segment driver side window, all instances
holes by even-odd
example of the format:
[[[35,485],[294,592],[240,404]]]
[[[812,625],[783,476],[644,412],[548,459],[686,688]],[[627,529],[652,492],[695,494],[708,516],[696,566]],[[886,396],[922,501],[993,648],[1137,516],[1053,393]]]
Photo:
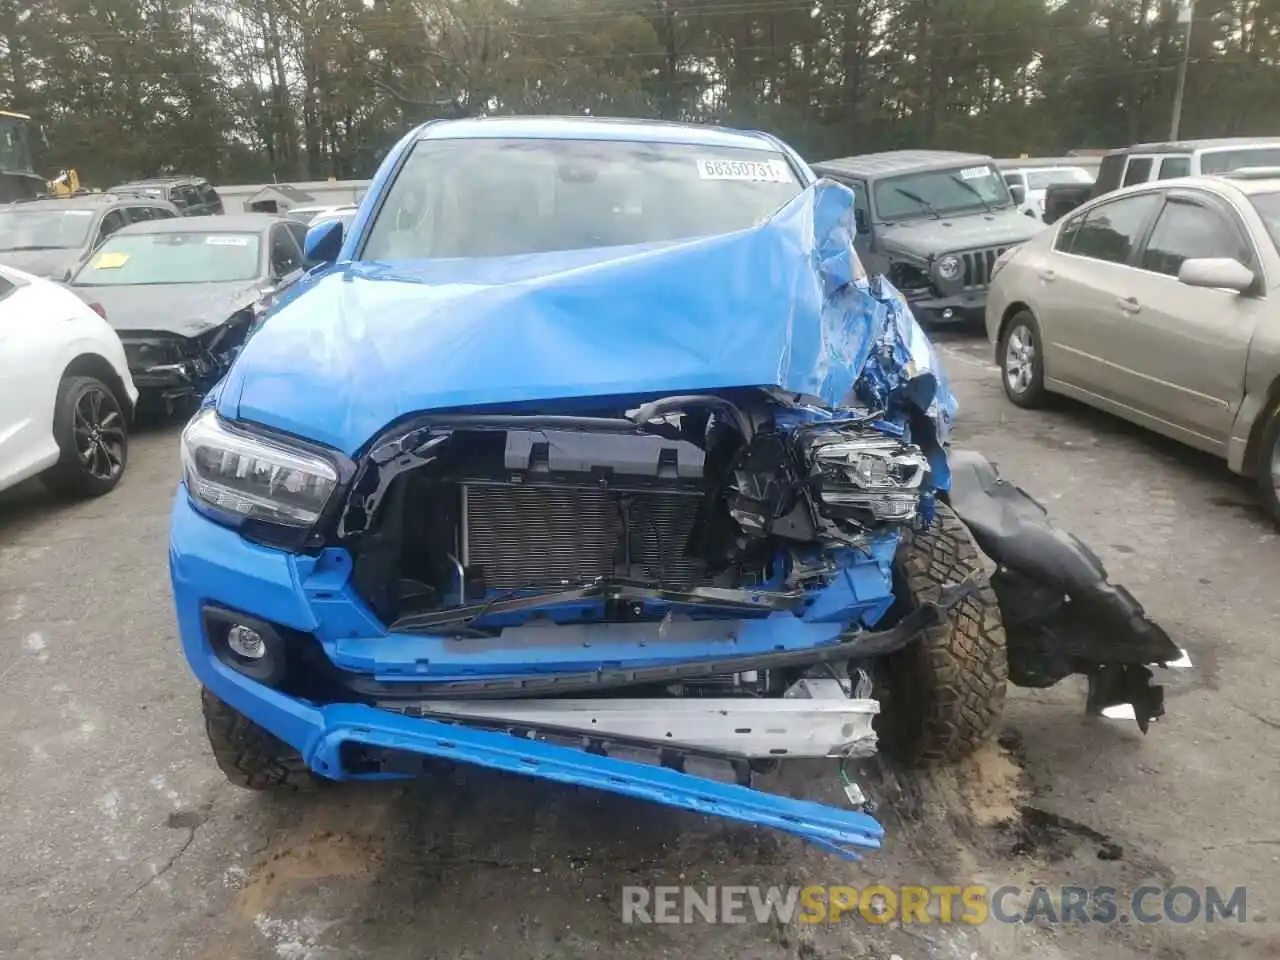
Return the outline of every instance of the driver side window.
[[[1170,198],[1157,218],[1142,256],[1141,267],[1176,278],[1184,260],[1206,258],[1228,258],[1247,264],[1253,260],[1232,224],[1220,213],[1192,200]]]

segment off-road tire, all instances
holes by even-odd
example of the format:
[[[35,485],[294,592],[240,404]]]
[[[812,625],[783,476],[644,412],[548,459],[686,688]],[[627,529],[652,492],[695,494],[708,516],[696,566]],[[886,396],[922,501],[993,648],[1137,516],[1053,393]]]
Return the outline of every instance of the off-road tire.
[[[944,588],[970,577],[979,587],[951,610],[945,621],[923,632],[912,644],[881,661],[879,679],[881,711],[877,727],[883,752],[913,766],[955,761],[969,755],[995,735],[1001,722],[1008,678],[1006,640],[998,602],[988,580],[981,555],[969,531],[947,505],[939,503],[934,521],[926,531],[905,531],[895,559],[895,581],[901,613],[938,598]]]
[[[120,397],[106,383],[92,376],[73,375],[64,377],[59,385],[54,407],[53,434],[60,452],[59,460],[41,475],[41,482],[56,496],[69,500],[93,498],[104,495],[114,489],[123,477],[128,461],[128,424],[124,413],[125,405]],[[120,467],[113,477],[96,476],[80,457],[75,432],[76,407],[83,396],[90,391],[100,392],[106,403],[114,403],[121,445]]]
[[[202,688],[202,707],[207,734],[216,762],[229,781],[239,787],[260,791],[302,792],[315,789],[321,780],[312,773],[296,750],[219,699],[207,689]]]

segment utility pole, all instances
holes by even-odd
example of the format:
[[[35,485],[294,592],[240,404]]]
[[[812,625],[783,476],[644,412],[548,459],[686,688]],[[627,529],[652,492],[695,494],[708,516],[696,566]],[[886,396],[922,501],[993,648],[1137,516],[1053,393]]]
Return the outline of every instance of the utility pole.
[[[1179,0],[1178,22],[1185,25],[1184,37],[1175,93],[1169,137],[1170,141],[1176,141],[1178,138],[1187,71],[1188,67],[1195,0]]]

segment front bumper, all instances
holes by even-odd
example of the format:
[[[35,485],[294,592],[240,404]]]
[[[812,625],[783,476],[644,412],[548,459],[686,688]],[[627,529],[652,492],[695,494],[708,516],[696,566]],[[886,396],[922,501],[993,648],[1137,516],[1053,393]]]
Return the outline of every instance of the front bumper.
[[[908,303],[917,318],[938,322],[960,322],[984,311],[987,299],[987,288],[981,288],[947,296],[936,296],[930,292],[914,298],[908,295]]]
[[[203,393],[209,384],[215,380],[219,371],[214,364],[202,358],[195,358],[173,363],[133,366],[130,371],[135,384],[140,392],[171,400]]]
[[[420,693],[425,688],[501,682],[530,669],[541,672],[544,681],[606,669],[680,669],[679,640],[668,651],[660,641],[651,648],[613,649],[607,639],[598,649],[490,650],[477,660],[477,651],[445,638],[388,634],[346,586],[350,564],[327,552],[312,558],[256,545],[199,515],[180,488],[172,515],[170,566],[180,635],[185,655],[200,682],[225,702],[296,749],[316,774],[338,780],[369,776],[349,760],[352,746],[360,750],[468,762],[498,770],[593,787],[693,811],[788,831],[843,856],[853,857],[857,848],[878,848],[883,830],[864,813],[769,794],[739,783],[725,783],[663,766],[654,766],[474,725],[462,713],[481,708],[459,699],[448,714]],[[313,636],[336,672],[352,680],[354,689],[383,693],[370,701],[362,695],[321,700],[290,694],[247,677],[220,658],[212,647],[203,617],[210,605],[232,608],[288,630]],[[801,624],[792,617],[786,630],[773,618],[748,622],[706,666],[717,670],[736,658],[802,655],[803,651],[840,652],[839,628],[829,624]],[[526,700],[534,710],[553,701]],[[521,721],[507,717],[501,723],[512,729]],[[416,716],[402,706],[424,707]],[[753,755],[744,748],[737,759]],[[427,672],[436,682],[422,682]]]
[[[195,348],[195,342],[175,336],[171,338],[147,337],[143,338],[129,337],[122,338],[128,360],[130,373],[138,389],[150,399],[171,401],[204,393],[225,371],[227,364],[220,358],[206,351]]]

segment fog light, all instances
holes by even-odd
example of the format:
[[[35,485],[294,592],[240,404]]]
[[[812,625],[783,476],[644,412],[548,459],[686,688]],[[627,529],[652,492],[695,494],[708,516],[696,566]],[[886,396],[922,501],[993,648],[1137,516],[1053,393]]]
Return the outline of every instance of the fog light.
[[[945,308],[942,312],[942,320],[949,320],[953,318],[954,312],[952,308]]]
[[[289,671],[288,645],[280,630],[267,621],[237,611],[206,604],[202,611],[202,625],[213,654],[227,667],[239,674],[269,686],[277,686],[285,680]]]
[[[257,631],[241,624],[235,624],[229,630],[227,636],[227,645],[233,652],[250,660],[259,660],[266,654],[266,646],[263,638]]]

